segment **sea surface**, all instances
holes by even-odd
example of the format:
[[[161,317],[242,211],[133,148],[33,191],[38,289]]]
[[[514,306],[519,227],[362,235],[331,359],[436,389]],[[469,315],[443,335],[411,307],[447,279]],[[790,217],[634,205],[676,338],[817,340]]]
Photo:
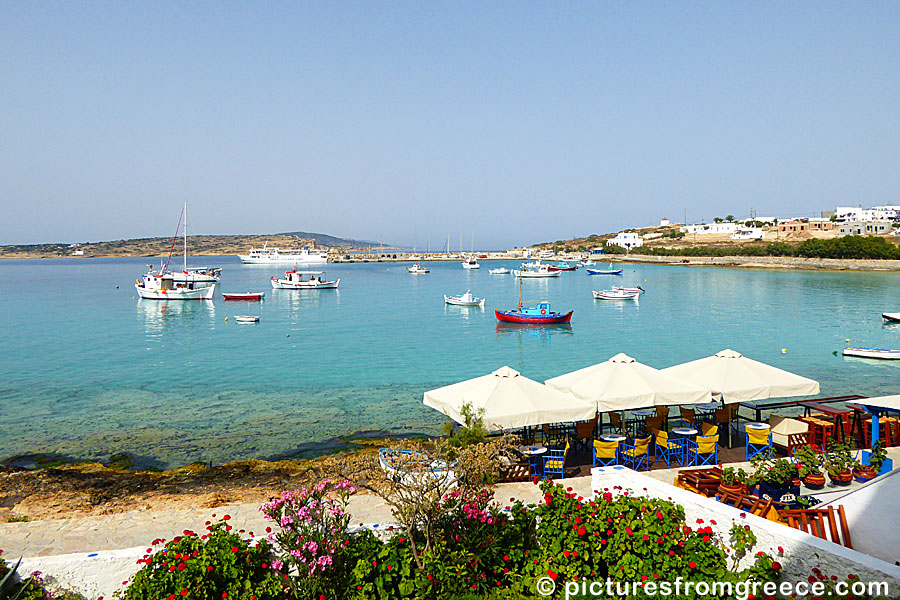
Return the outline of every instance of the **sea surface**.
[[[342,279],[339,290],[273,291],[268,281],[285,267],[242,265],[236,257],[192,257],[188,264],[224,267],[219,291],[266,291],[264,303],[224,302],[218,292],[214,302],[139,301],[133,286],[151,258],[0,260],[0,459],[35,453],[79,459],[104,459],[114,452],[130,452],[140,464],[161,467],[249,458],[272,459],[310,455],[346,436],[439,432],[443,417],[421,403],[425,391],[509,366],[539,381],[624,353],[659,369],[729,349],[820,381],[823,397],[851,393],[878,395],[898,392],[900,372],[894,364],[840,358],[846,338],[854,345],[900,348],[900,326],[881,325],[881,311],[900,311],[900,273],[876,273],[761,270],[623,264],[623,276],[587,276],[584,270],[563,273],[559,279],[524,281],[522,288],[525,300],[549,299],[555,311],[575,310],[570,327],[499,326],[491,309],[515,306],[519,287],[513,276],[489,275],[488,268],[518,264],[483,261],[481,270],[463,270],[459,262],[430,262],[431,274],[411,275],[402,263],[328,264],[327,276]],[[643,286],[647,291],[638,302],[594,301],[591,291],[613,285]],[[443,296],[467,291],[487,299],[485,310],[445,306]],[[259,314],[258,325],[237,324],[232,317],[239,314]]]

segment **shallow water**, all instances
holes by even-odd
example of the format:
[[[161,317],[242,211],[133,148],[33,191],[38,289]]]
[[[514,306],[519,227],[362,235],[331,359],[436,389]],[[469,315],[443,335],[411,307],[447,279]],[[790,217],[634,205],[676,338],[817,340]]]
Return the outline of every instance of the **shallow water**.
[[[320,447],[333,438],[363,432],[436,432],[441,416],[421,403],[424,391],[509,366],[538,381],[597,362],[621,352],[659,368],[706,356],[726,348],[821,381],[823,395],[895,393],[900,372],[893,364],[834,357],[848,337],[854,345],[900,348],[900,326],[881,325],[881,311],[900,311],[897,273],[798,272],[624,264],[624,276],[587,276],[582,269],[556,279],[524,281],[523,297],[531,300],[549,298],[555,311],[575,310],[571,327],[526,328],[497,325],[492,307],[510,308],[517,302],[518,286],[513,276],[490,275],[487,270],[502,263],[485,262],[479,271],[463,270],[458,262],[431,263],[431,274],[410,275],[403,264],[327,265],[327,275],[342,278],[339,290],[272,291],[268,279],[284,268],[243,265],[234,257],[198,257],[190,263],[224,266],[220,291],[266,290],[264,303],[139,301],[132,285],[151,259],[0,260],[0,458],[32,452],[101,459],[118,450],[133,453],[144,464],[167,466],[203,461],[294,456]],[[637,303],[593,300],[590,289],[639,284],[648,290]],[[468,290],[487,299],[485,310],[445,306],[442,296]],[[235,314],[260,314],[260,324],[234,323]]]

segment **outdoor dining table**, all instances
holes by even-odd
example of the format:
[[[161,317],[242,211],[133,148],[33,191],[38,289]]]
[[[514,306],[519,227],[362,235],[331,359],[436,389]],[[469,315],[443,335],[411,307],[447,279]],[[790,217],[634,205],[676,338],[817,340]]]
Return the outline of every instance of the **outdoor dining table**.
[[[835,426],[835,440],[842,441],[844,437],[844,417],[852,419],[854,411],[848,408],[841,408],[830,406],[814,401],[800,402],[800,405],[804,407],[804,416],[809,416],[811,410],[816,410],[832,418]]]
[[[640,409],[631,411],[634,416],[638,418],[634,423],[642,423],[644,428],[646,427],[646,421],[647,417],[654,416],[656,413],[655,409]],[[637,433],[637,430],[632,433]]]
[[[527,446],[522,446],[518,448],[519,452],[527,456],[535,475],[543,475],[543,464],[542,455],[546,453],[548,449],[546,446],[534,445],[529,445]]]

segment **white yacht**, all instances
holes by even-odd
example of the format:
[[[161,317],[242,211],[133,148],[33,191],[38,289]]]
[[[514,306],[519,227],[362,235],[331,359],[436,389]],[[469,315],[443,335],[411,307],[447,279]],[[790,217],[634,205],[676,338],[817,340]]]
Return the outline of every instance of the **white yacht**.
[[[462,267],[465,269],[480,269],[480,265],[474,256],[471,256],[462,262]]]
[[[299,249],[282,250],[276,247],[268,248],[267,243],[261,248],[252,248],[247,255],[238,255],[241,261],[246,264],[292,264],[302,265],[327,264],[327,251],[311,250],[309,246]]]

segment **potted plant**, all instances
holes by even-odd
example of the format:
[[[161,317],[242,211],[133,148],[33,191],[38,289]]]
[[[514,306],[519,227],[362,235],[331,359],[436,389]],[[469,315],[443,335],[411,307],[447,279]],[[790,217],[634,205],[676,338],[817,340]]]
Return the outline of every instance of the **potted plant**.
[[[748,489],[747,483],[748,477],[747,473],[741,468],[728,467],[723,470],[719,491],[723,493],[746,493]]]
[[[768,499],[789,503],[795,503],[800,492],[799,481],[797,480],[798,466],[789,460],[782,458],[775,459],[759,455],[752,460],[754,467],[754,472],[750,479],[758,484],[758,490],[759,496]]]
[[[818,446],[812,444],[809,444],[798,447],[795,451],[793,458],[798,466],[798,474],[800,478],[807,487],[811,489],[820,489],[825,486],[826,480],[821,470],[825,460],[824,454]]]
[[[887,458],[887,453],[883,439],[879,439],[871,448],[869,451],[863,451],[863,462],[873,469],[876,474],[880,474],[892,470],[892,461]]]
[[[837,485],[848,485],[852,482],[854,469],[858,464],[851,455],[849,445],[832,440],[828,446],[828,452],[825,457],[825,468],[831,481]]]

